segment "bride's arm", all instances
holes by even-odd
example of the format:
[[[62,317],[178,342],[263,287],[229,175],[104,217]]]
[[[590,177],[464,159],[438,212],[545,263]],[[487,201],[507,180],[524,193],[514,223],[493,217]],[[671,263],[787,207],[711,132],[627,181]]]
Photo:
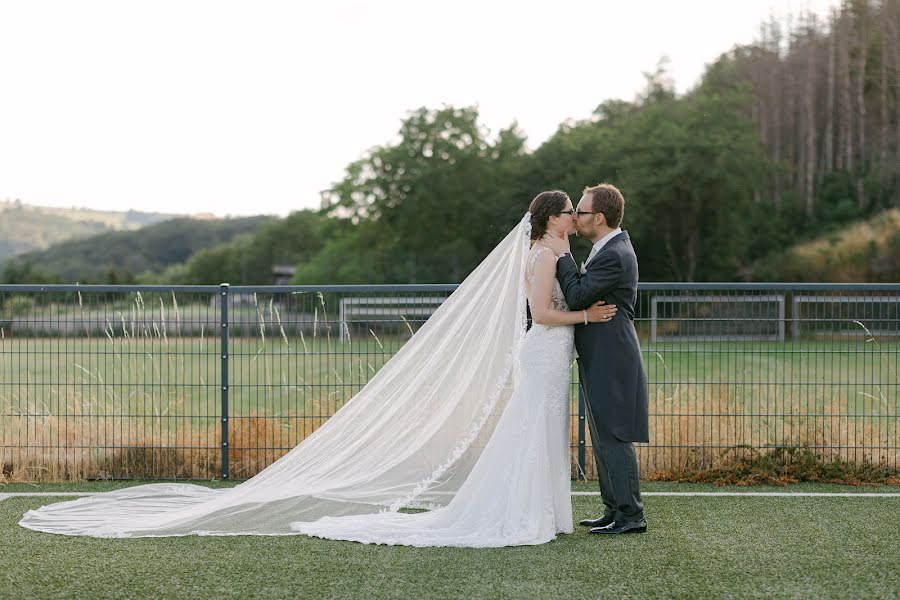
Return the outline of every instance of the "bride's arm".
[[[552,252],[543,252],[538,256],[534,269],[534,277],[531,296],[529,300],[533,322],[542,325],[571,325],[584,323],[586,316],[588,322],[606,322],[617,310],[615,306],[603,306],[603,300],[597,303],[583,311],[561,311],[551,307],[553,286],[555,281],[556,265],[556,255]]]

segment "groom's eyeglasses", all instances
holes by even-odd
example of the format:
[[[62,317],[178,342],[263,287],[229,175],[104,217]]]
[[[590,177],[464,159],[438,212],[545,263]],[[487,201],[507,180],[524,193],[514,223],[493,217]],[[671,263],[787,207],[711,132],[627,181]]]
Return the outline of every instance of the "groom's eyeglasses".
[[[583,211],[577,210],[579,211],[575,211],[575,216],[579,217],[583,215],[592,214],[600,214],[597,212]]]

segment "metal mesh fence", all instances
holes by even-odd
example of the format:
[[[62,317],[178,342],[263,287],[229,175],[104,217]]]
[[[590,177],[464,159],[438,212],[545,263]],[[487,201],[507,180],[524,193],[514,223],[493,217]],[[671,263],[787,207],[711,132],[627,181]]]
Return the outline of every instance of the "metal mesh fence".
[[[6,286],[0,286],[0,460],[4,475],[26,479],[93,478],[249,478],[302,441],[368,382],[454,289],[454,285],[358,286]],[[806,447],[824,457],[898,466],[899,285],[852,285],[680,284],[642,284],[635,318],[649,379],[651,443],[638,446],[642,474],[709,469],[733,458],[783,448]],[[577,379],[573,368],[571,434],[573,476],[596,477]]]
[[[0,452],[4,473],[30,479],[147,477],[208,478],[221,473],[218,446],[220,408],[219,399],[219,303],[215,287],[145,288],[70,286],[4,286],[0,290]]]

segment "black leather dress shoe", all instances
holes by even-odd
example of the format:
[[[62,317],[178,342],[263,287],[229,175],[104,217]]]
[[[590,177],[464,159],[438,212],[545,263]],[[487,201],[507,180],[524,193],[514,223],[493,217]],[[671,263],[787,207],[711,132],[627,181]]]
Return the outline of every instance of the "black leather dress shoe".
[[[641,520],[631,522],[619,523],[613,522],[608,525],[601,527],[595,527],[590,530],[589,533],[594,534],[616,534],[637,533],[641,533],[645,532],[647,528],[647,524],[645,519],[639,519]]]
[[[597,519],[585,519],[580,521],[579,524],[583,526],[592,527],[604,527],[614,522],[614,516],[604,516]]]

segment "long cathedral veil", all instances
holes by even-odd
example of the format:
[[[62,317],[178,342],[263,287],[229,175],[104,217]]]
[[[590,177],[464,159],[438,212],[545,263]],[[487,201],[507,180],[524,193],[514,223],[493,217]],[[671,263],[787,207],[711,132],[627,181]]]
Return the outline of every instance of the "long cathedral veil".
[[[137,486],[46,506],[24,513],[20,526],[50,533],[104,537],[148,537],[190,535],[295,535],[289,524],[333,516],[395,511],[405,507],[434,507],[448,504],[472,470],[503,411],[518,380],[518,358],[525,331],[524,271],[530,236],[530,212],[515,227],[366,386],[308,438],[253,478],[231,489],[212,489],[197,485],[169,483]]]

